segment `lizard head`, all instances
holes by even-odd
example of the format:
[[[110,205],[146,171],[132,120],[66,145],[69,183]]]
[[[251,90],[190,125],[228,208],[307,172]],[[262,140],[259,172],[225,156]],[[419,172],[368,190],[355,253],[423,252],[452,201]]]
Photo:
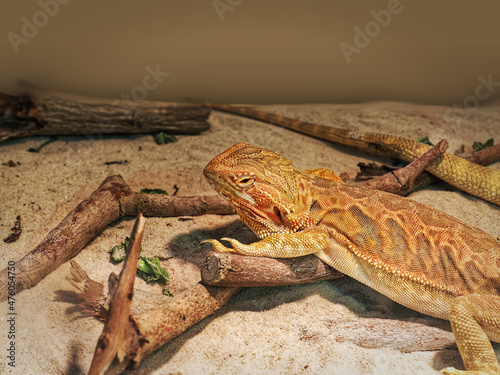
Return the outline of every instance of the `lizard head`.
[[[306,224],[307,215],[292,215],[298,212],[308,212],[310,204],[303,199],[299,191],[307,181],[311,180],[311,176],[293,167],[292,161],[278,154],[247,143],[238,143],[217,156],[204,168],[204,175],[211,186],[235,208],[242,219],[261,239],[273,233],[286,232],[290,233],[303,229]]]

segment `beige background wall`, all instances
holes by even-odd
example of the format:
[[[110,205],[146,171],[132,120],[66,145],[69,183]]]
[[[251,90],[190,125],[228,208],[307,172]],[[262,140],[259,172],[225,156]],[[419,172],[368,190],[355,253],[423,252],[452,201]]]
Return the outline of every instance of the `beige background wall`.
[[[469,96],[468,105],[485,104],[488,98],[500,98],[500,1],[387,1],[304,1],[224,0],[192,1],[168,0],[134,1],[33,0],[3,1],[0,16],[0,90],[12,92],[17,79],[24,79],[42,87],[76,93],[120,98],[124,95],[144,96],[148,99],[180,101],[187,95],[226,102],[268,103],[353,102],[372,100],[397,100],[446,105],[461,104]],[[148,68],[162,72],[156,81],[148,78]],[[340,47],[358,49],[346,58]],[[497,82],[486,87],[481,79]],[[372,35],[364,39],[357,29]]]

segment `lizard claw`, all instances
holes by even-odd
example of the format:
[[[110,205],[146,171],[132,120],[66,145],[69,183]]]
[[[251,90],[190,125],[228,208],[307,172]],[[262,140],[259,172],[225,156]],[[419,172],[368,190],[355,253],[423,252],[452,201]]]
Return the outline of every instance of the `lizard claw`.
[[[222,243],[217,240],[211,239],[209,239],[201,241],[201,243],[211,243],[214,251],[223,253],[224,252],[234,252],[234,250],[230,248],[225,247]],[[221,239],[224,240],[226,239]]]

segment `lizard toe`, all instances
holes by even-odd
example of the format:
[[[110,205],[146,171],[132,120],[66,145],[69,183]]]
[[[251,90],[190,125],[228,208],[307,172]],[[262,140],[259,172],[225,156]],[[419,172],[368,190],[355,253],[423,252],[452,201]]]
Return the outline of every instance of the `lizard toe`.
[[[243,251],[247,245],[241,244],[238,240],[230,238],[223,237],[225,238],[221,238],[221,240],[230,242],[231,245],[234,250],[233,252],[239,253]]]
[[[222,243],[217,240],[212,239],[209,239],[201,241],[201,243],[210,243],[212,246],[214,251],[217,252],[233,252],[233,250],[224,246]]]

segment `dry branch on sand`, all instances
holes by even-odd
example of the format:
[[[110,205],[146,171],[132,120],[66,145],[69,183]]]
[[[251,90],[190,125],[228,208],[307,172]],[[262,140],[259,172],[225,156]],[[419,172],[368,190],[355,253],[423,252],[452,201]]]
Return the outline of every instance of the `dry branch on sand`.
[[[195,216],[205,214],[231,214],[235,211],[226,201],[217,196],[172,197],[161,195],[150,195],[133,192],[119,174],[105,179],[101,186],[67,215],[46,237],[37,247],[16,262],[16,294],[32,287],[65,262],[69,260],[79,253],[90,240],[107,226],[113,222],[127,215],[136,215],[140,212],[145,216]],[[6,268],[0,272],[0,283],[7,286],[8,272]],[[6,300],[8,295],[6,287],[0,293],[0,301]]]
[[[131,134],[164,132],[172,134],[198,134],[209,129],[208,118],[210,114],[210,108],[204,105],[138,100],[125,101],[109,99],[88,97],[35,90],[29,90],[28,94],[17,96],[13,96],[0,93],[0,142],[11,139],[39,135],[46,135]]]

